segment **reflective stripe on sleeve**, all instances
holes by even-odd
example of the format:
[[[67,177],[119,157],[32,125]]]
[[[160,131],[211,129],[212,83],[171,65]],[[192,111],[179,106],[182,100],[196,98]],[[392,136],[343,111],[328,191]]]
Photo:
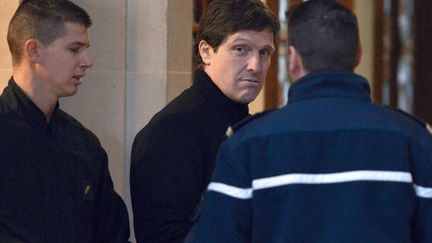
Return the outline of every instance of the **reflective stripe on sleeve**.
[[[417,196],[419,197],[432,199],[432,188],[423,187],[416,185],[414,185],[414,188]]]
[[[253,196],[253,190],[250,188],[241,188],[228,185],[221,183],[215,182],[213,182],[209,184],[207,189],[210,191],[215,191],[232,197],[240,199],[251,199]]]

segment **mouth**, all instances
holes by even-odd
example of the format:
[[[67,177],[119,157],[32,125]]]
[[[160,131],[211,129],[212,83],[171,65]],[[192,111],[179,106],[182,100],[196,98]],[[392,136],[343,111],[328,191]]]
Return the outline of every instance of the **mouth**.
[[[255,85],[259,85],[260,83],[261,82],[257,79],[253,78],[240,78],[239,80],[243,82],[247,82],[248,84]]]
[[[74,75],[73,78],[74,79],[80,83],[81,83],[81,79],[85,76],[83,75]]]

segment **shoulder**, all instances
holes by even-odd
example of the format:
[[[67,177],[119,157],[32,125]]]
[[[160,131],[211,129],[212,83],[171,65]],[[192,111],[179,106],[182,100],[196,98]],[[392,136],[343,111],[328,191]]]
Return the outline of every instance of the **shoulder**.
[[[169,102],[164,107],[162,110],[187,110],[195,108],[200,106],[207,101],[207,99],[195,86],[191,86],[185,90],[176,97]]]
[[[0,98],[0,118],[5,115],[8,111],[9,110],[7,104],[7,103],[4,99],[3,95],[1,95]]]
[[[419,118],[401,109],[388,106],[385,106],[385,108],[394,112],[400,116],[404,118],[412,123],[416,124],[422,130],[432,135],[432,126],[426,122]]]
[[[168,129],[177,127],[181,127],[195,123],[199,120],[200,114],[202,114],[202,110],[199,106],[193,105],[195,106],[184,105],[179,102],[171,102],[153,116],[145,127],[152,129]]]
[[[272,109],[268,110],[251,115],[243,119],[239,122],[227,128],[226,135],[227,137],[231,137],[235,132],[239,131],[239,130],[252,122],[257,120],[257,119],[261,118],[266,115],[267,115],[276,110],[277,109]]]
[[[392,125],[394,128],[396,123],[396,129],[410,139],[411,142],[416,144],[421,147],[426,148],[432,148],[432,130],[430,125],[426,122],[415,116],[404,111],[403,110],[389,107],[384,108],[391,114],[392,121]]]
[[[189,127],[194,124],[199,124],[203,118],[203,114],[211,112],[207,110],[207,101],[196,92],[191,87],[182,92],[182,93],[167,104],[152,116],[152,117],[144,127],[143,130],[168,130],[174,128]]]
[[[70,136],[76,137],[80,137],[86,140],[86,144],[93,144],[99,146],[101,146],[99,140],[95,134],[87,128],[80,122],[78,120],[67,113],[60,109],[59,110],[60,114],[60,118],[62,122],[62,130],[68,134],[70,132]]]
[[[158,143],[162,142],[167,143],[174,143],[187,138],[191,140],[196,132],[197,128],[201,126],[200,117],[201,112],[197,108],[184,106],[180,107],[174,107],[175,103],[170,103],[154,115],[150,120],[136,135],[134,139],[134,144],[138,144],[141,145],[151,143]]]
[[[7,86],[3,91],[3,92],[0,96],[0,116],[3,116],[11,112],[15,102],[14,103],[12,96],[11,98],[10,90]]]
[[[207,100],[203,97],[191,87],[182,92],[182,93],[167,104],[158,112],[154,115],[152,119],[159,119],[170,118],[181,119],[187,116],[193,116],[198,114],[202,112],[205,108]]]

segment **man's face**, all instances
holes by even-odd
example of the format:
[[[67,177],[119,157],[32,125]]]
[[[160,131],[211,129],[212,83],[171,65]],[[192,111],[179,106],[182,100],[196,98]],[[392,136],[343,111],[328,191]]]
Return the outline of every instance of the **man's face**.
[[[274,51],[274,38],[273,33],[269,30],[258,31],[248,30],[241,30],[233,34],[227,36],[221,43],[216,51],[203,41],[201,46],[208,46],[207,51],[200,47],[200,53],[204,63],[204,70],[223,93],[232,100],[240,103],[247,104],[254,100],[261,90],[265,80],[270,63],[270,59],[271,55]]]
[[[81,83],[81,78],[85,76],[85,71],[93,65],[88,52],[89,43],[87,29],[85,26],[75,23],[66,23],[65,26],[66,34],[63,36],[58,38],[51,43],[45,46],[41,45],[39,51],[40,57],[40,61],[36,66],[36,71],[39,77],[42,86],[44,90],[48,95],[52,95],[58,98],[74,95],[77,91],[78,87]]]

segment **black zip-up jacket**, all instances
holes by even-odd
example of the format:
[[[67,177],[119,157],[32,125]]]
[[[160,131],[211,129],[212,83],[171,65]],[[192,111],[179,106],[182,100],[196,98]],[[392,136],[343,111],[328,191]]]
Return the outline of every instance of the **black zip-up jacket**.
[[[85,128],[76,120],[64,112],[57,106],[48,124],[43,113],[23,92],[11,78],[0,99],[0,242],[35,242],[39,243],[78,242],[128,242],[129,228],[126,208],[123,201],[114,190],[107,163],[107,156],[95,135]]]
[[[185,91],[154,116],[148,124],[137,134],[132,148],[131,165],[131,191],[134,220],[135,234],[138,242],[182,242],[191,227],[193,214],[210,179],[219,146],[223,140],[228,126],[236,123],[248,115],[248,109],[247,105],[234,102],[224,95],[203,70],[195,73],[193,85]]]

